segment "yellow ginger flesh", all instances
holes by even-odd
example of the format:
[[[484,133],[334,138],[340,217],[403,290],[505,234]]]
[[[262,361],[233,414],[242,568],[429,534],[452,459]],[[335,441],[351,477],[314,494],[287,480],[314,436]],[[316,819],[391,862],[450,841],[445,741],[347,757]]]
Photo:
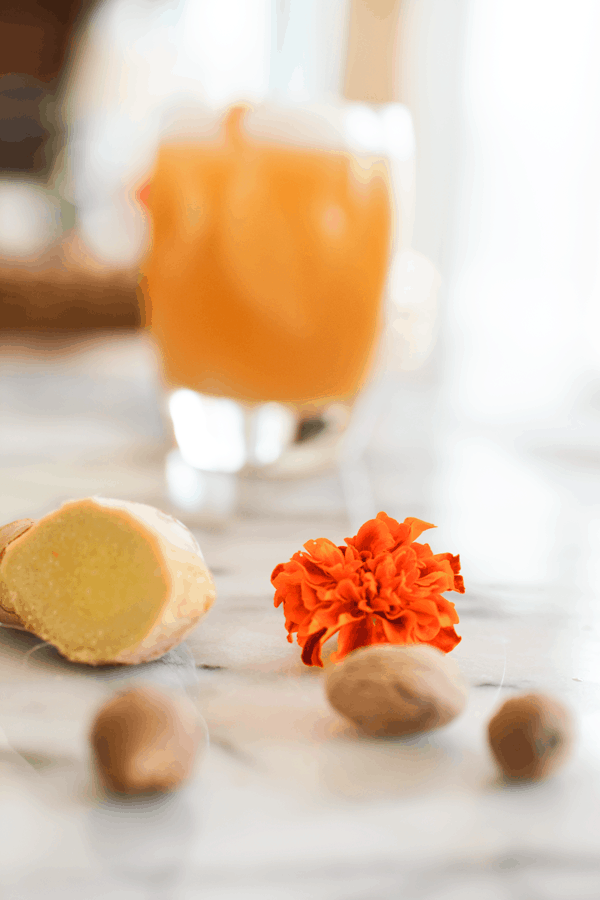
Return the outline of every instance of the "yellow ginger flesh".
[[[94,498],[69,503],[39,521],[7,548],[0,569],[0,574],[15,612],[28,629],[54,645],[66,658],[91,664],[141,662],[159,656],[180,640],[206,611],[215,599],[212,580],[193,537],[181,524],[149,507]]]

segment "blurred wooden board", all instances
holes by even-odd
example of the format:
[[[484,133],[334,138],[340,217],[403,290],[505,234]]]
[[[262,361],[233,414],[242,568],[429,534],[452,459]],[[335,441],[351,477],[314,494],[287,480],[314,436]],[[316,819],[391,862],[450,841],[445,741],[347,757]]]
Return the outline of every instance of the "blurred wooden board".
[[[104,266],[89,256],[76,238],[68,238],[38,258],[18,261],[0,260],[0,330],[28,329],[43,330],[83,330],[99,328],[135,328],[140,326],[140,314],[137,296],[137,273],[133,270],[116,269]]]

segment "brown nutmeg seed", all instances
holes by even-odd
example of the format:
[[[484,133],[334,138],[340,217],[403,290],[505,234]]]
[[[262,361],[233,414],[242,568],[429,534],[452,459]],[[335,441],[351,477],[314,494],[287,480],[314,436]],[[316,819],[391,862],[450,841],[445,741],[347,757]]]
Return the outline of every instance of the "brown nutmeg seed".
[[[511,779],[524,779],[535,780],[547,777],[556,771],[567,757],[573,742],[573,722],[570,712],[556,699],[540,694],[529,694],[508,699],[490,721],[488,728],[489,743],[493,754],[504,775]]]
[[[375,645],[354,651],[342,661],[327,670],[325,686],[329,701],[336,710],[368,734],[379,736],[404,736],[435,729],[447,724],[463,710],[466,702],[467,687],[456,664],[440,651],[428,645],[397,646],[393,645]]]
[[[99,711],[92,726],[91,741],[97,769],[105,785],[112,791],[127,794],[172,791],[191,777],[202,735],[195,706],[186,696],[173,697],[148,685],[126,691],[109,700]]]

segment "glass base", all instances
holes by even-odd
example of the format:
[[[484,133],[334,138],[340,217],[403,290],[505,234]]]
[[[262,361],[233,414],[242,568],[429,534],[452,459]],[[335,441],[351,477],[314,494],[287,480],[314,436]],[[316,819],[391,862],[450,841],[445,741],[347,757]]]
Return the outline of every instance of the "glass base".
[[[225,527],[236,515],[285,518],[308,518],[318,516],[345,517],[356,532],[364,521],[375,516],[377,512],[369,470],[363,460],[341,463],[319,474],[293,479],[264,479],[251,474],[206,472],[189,465],[183,458],[179,450],[175,449],[167,456],[165,468],[169,500],[181,517],[198,525],[213,528]]]
[[[378,512],[368,467],[364,460],[364,452],[387,401],[389,392],[377,378],[359,396],[353,406],[333,403],[311,417],[290,407],[274,403],[249,405],[231,399],[203,395],[188,389],[179,389],[171,394],[169,405],[177,446],[166,457],[165,472],[170,502],[182,517],[210,527],[222,527],[237,514],[293,518],[319,515],[344,516],[355,529]]]

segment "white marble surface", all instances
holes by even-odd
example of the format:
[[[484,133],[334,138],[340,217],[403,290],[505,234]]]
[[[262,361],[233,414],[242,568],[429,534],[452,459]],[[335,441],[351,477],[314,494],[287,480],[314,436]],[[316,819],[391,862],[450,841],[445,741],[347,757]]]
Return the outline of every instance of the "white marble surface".
[[[158,662],[135,669],[94,670],[69,664],[32,636],[2,630],[0,634],[0,881],[5,900],[188,898],[263,900],[366,900],[404,897],[419,900],[595,899],[600,893],[600,633],[598,574],[600,531],[600,418],[594,385],[587,385],[573,408],[541,429],[474,428],[440,413],[443,394],[431,369],[399,379],[367,455],[378,507],[400,518],[412,514],[440,524],[429,540],[436,551],[461,552],[467,592],[457,599],[463,641],[453,653],[472,687],[466,712],[434,736],[378,742],[357,736],[326,705],[320,673],[301,665],[298,647],[286,643],[282,612],[273,607],[269,573],[310,538],[323,535],[338,541],[350,533],[336,477],[316,478],[302,513],[274,519],[245,511],[223,532],[195,530],[217,582],[218,602],[190,641]],[[91,340],[52,342],[13,337],[5,339],[0,354],[0,518],[36,517],[68,498],[98,493],[166,506],[161,465],[168,442],[160,417],[158,384],[147,349],[139,336],[103,337]],[[96,707],[110,692],[131,679],[147,679],[195,697],[211,742],[192,784],[176,796],[156,802],[116,802],[101,795],[89,764],[87,732]],[[520,789],[499,783],[485,741],[485,723],[503,699],[516,691],[539,688],[557,694],[577,715],[579,737],[574,757],[556,779]]]

